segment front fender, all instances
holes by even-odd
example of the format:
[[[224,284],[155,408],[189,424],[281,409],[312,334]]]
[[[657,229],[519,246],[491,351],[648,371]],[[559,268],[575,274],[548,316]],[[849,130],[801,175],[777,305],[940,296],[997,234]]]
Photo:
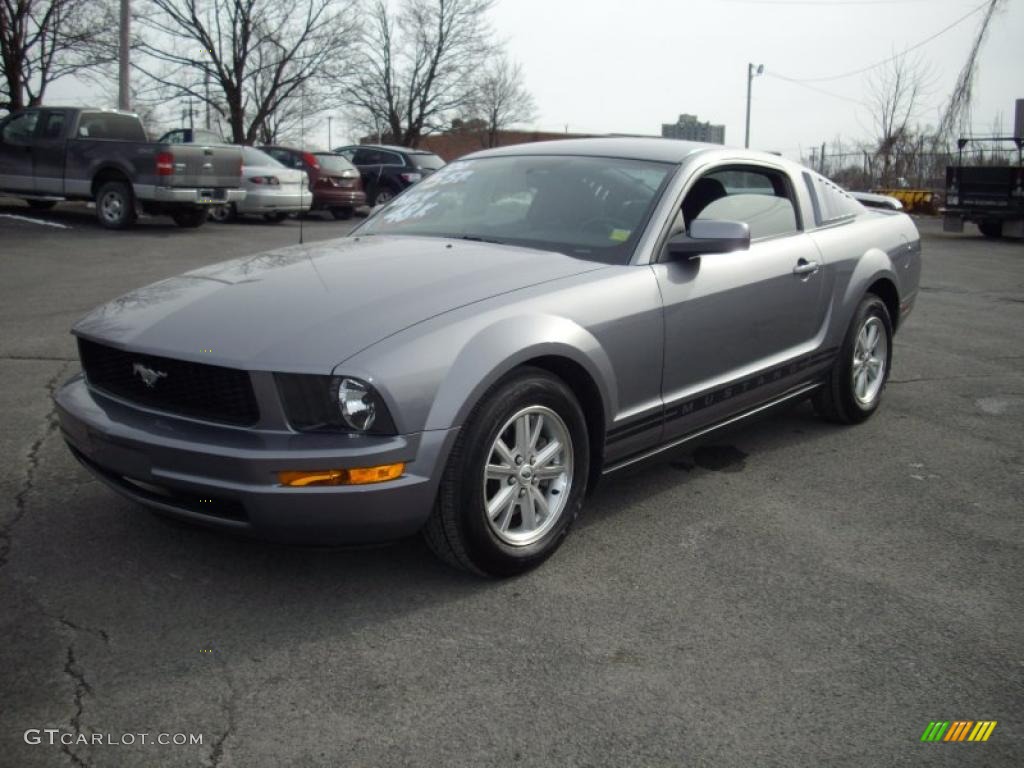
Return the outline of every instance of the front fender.
[[[493,385],[514,368],[532,359],[548,356],[560,357],[573,361],[584,369],[596,384],[601,394],[606,424],[617,410],[618,394],[611,362],[605,350],[590,332],[567,318],[550,315],[505,318],[481,330],[459,351],[441,384],[427,418],[426,429],[443,429],[463,424],[473,407]]]

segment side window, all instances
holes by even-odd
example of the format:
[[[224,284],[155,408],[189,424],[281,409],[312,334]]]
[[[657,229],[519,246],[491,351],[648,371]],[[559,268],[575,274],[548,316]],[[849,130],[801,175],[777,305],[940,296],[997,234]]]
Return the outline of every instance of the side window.
[[[182,130],[175,130],[166,135],[164,143],[173,144],[182,144],[185,140],[185,132]]]
[[[3,141],[10,144],[23,146],[31,143],[39,117],[38,111],[30,111],[17,116],[7,122],[3,129]]]
[[[698,179],[687,194],[682,206],[682,214],[687,225],[695,220],[725,220],[746,222],[749,226],[752,240],[791,235],[801,230],[793,193],[788,178],[783,173],[766,169],[742,167],[714,171]]]
[[[44,128],[43,126],[42,137],[46,139],[55,140],[60,139],[63,134],[65,122],[65,114],[62,112],[48,112],[45,117]]]
[[[815,206],[815,218],[818,225],[830,225],[851,219],[864,211],[863,206],[843,189],[834,183],[822,176],[804,171],[803,175],[808,187]]]
[[[355,150],[354,157],[352,161],[355,165],[374,165],[382,163],[380,151],[360,148]]]
[[[350,147],[348,148],[343,148],[335,152],[344,157],[352,163],[355,155],[356,150]]]
[[[379,154],[380,158],[378,162],[384,165],[393,166],[400,166],[404,167],[406,164],[402,156],[389,152],[381,151]]]

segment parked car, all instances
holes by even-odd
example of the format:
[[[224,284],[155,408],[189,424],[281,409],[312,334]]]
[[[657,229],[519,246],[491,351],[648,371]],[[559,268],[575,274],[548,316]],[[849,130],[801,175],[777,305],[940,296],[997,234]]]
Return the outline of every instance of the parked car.
[[[125,229],[135,222],[139,209],[151,214],[168,214],[181,227],[199,227],[206,219],[211,205],[241,201],[245,194],[240,188],[241,153],[237,148],[176,145],[148,141],[141,121],[136,114],[111,110],[42,107],[24,110],[0,120],[0,191],[24,198],[32,208],[45,210],[62,200],[95,200],[99,224],[111,229]]]
[[[1024,138],[985,138],[963,137],[958,140],[959,151],[957,164],[946,168],[946,204],[939,212],[943,217],[944,232],[963,232],[965,222],[974,222],[982,235],[988,238],[1013,237],[1024,238]],[[997,144],[1002,143],[1013,143],[1017,151],[1016,164],[998,165],[964,165],[962,150],[974,142]]]
[[[504,577],[536,566],[560,546],[597,479],[776,406],[810,397],[824,418],[846,424],[862,423],[878,410],[892,363],[893,337],[912,309],[918,291],[921,241],[912,219],[899,212],[870,211],[822,176],[770,154],[662,139],[605,138],[546,142],[482,151],[441,170],[365,220],[349,237],[235,260],[162,281],[98,309],[75,325],[83,370],[55,394],[61,429],[74,455],[99,478],[124,495],[175,517],[234,531],[312,542],[366,542],[423,532],[428,543],[447,561],[480,573]]]
[[[406,188],[418,182],[444,166],[445,162],[435,154],[427,151],[387,145],[355,145],[336,148],[334,152],[347,158],[360,172],[370,205],[384,205]]]
[[[220,135],[215,132],[208,130],[196,128],[179,128],[167,132],[157,140],[157,142],[171,144],[189,144],[193,143],[211,145],[230,144],[230,142]]]
[[[311,208],[313,197],[308,176],[304,171],[288,168],[261,150],[248,146],[240,148],[243,154],[242,183],[247,196],[241,201],[214,207],[210,217],[219,222],[227,222],[241,215],[259,215],[268,221],[279,223],[294,213],[303,213]]]
[[[328,152],[308,152],[300,149],[278,146],[267,146],[262,149],[274,158],[288,167],[302,170],[309,175],[313,198],[312,210],[327,210],[337,219],[347,219],[352,217],[355,209],[367,203],[358,171],[344,158]]]

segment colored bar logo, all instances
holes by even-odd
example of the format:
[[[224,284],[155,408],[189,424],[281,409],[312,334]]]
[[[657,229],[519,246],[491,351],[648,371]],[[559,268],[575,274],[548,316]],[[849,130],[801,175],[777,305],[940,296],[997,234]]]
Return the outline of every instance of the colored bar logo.
[[[998,722],[996,721],[930,721],[920,738],[921,742],[961,742],[965,741],[974,742],[983,742],[988,740]]]

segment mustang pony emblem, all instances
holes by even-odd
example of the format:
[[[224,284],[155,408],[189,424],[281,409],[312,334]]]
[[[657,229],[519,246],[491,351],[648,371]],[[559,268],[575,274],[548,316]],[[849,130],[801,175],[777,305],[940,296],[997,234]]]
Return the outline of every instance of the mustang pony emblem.
[[[138,375],[146,386],[151,389],[154,388],[159,379],[167,377],[168,373],[150,368],[140,363],[134,363],[132,369],[133,375]]]

